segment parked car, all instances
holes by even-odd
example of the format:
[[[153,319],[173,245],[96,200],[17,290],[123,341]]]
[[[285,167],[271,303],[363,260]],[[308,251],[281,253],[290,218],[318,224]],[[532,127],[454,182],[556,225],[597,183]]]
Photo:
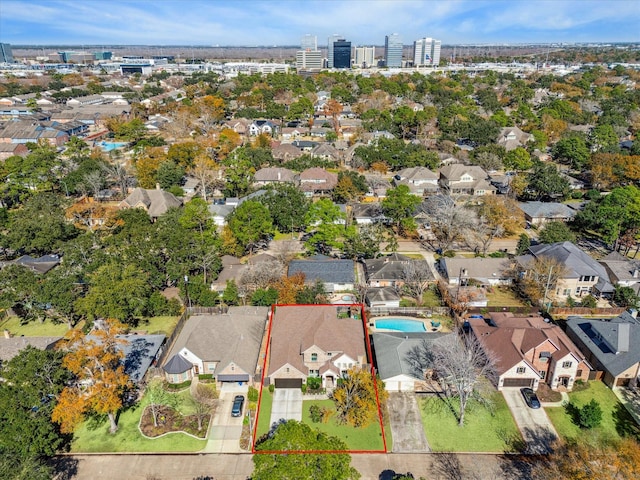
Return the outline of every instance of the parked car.
[[[236,395],[238,396],[235,396],[231,412],[231,416],[234,417],[238,417],[242,415],[242,412],[244,400],[244,396],[240,395]]]
[[[534,391],[530,388],[522,388],[521,391],[522,394],[526,403],[530,408],[537,409],[541,407],[540,401]]]

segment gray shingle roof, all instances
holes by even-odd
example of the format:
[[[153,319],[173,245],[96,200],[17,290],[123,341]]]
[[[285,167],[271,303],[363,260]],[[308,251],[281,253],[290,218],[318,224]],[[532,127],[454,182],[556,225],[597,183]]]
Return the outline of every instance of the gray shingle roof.
[[[568,332],[576,336],[585,347],[591,351],[593,355],[606,370],[614,376],[617,376],[640,361],[640,322],[629,313],[625,312],[619,316],[611,320],[588,319],[580,317],[570,317],[567,322]],[[615,347],[620,345],[619,336],[621,324],[629,324],[628,351],[621,351],[616,354]]]
[[[180,374],[189,370],[194,367],[190,362],[180,355],[175,353],[163,367],[164,371],[169,374]]]
[[[535,218],[554,219],[560,219],[560,220],[573,218],[577,212],[565,204],[553,202],[546,202],[533,201],[529,202],[520,202],[519,207],[526,215],[533,219]]]
[[[291,276],[296,273],[300,272],[305,274],[306,282],[311,283],[318,281],[325,283],[353,283],[355,278],[354,273],[354,262],[351,260],[340,260],[321,255],[316,255],[304,260],[292,260],[289,265],[288,275]]]

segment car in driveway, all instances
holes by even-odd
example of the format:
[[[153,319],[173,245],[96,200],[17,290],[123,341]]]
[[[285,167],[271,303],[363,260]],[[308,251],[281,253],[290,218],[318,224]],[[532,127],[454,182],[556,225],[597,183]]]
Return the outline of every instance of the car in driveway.
[[[534,391],[530,388],[522,388],[521,391],[522,394],[526,403],[530,408],[537,409],[541,407],[540,401]]]
[[[234,417],[238,417],[242,415],[242,412],[244,400],[244,396],[240,395],[236,395],[234,399],[234,400],[231,412],[231,416]]]

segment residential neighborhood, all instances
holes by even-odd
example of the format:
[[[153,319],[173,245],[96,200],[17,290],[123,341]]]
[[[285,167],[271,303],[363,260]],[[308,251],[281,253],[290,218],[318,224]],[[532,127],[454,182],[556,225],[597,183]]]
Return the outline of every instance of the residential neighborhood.
[[[322,52],[309,33],[289,60],[240,61],[206,56],[204,47],[185,58],[112,52],[61,51],[50,57],[15,44],[12,60],[0,58],[0,362],[0,478],[66,478],[59,464],[86,456],[76,478],[105,478],[106,473],[86,472],[108,455],[149,455],[236,460],[244,465],[234,477],[219,469],[195,478],[287,478],[291,457],[312,461],[335,479],[484,478],[637,478],[640,434],[640,204],[640,50],[636,47],[588,46],[541,50],[513,49],[514,60],[473,51],[463,63],[441,56],[441,41],[425,36],[408,45],[389,34],[383,48],[357,46],[336,33]],[[187,478],[191,473],[159,473],[148,466],[147,478]],[[565,458],[593,469],[571,476]],[[388,469],[373,472],[376,457],[385,455]],[[480,458],[481,477],[462,458]],[[137,470],[110,478],[142,478]],[[410,471],[393,462],[404,454]],[[44,473],[17,476],[12,471]]]

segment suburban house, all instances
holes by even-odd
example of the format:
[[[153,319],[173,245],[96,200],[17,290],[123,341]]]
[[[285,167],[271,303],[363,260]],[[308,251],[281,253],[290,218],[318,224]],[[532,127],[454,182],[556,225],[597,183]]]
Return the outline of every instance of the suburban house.
[[[123,200],[119,204],[120,208],[143,208],[153,220],[154,220],[166,213],[171,207],[178,207],[182,205],[182,200],[170,193],[160,189],[145,189],[137,187]]]
[[[296,179],[296,175],[293,171],[286,168],[276,167],[260,168],[254,175],[254,186],[262,187],[270,184],[295,183]]]
[[[289,143],[283,143],[272,148],[272,152],[273,158],[282,162],[286,162],[293,159],[300,157],[303,153],[299,148]]]
[[[301,190],[308,196],[321,195],[327,195],[334,189],[338,182],[338,176],[335,174],[318,167],[312,167],[301,172],[299,177]]]
[[[57,128],[53,125],[46,125],[40,122],[18,121],[9,121],[0,132],[0,143],[28,143],[30,142],[37,143],[42,140],[53,146],[60,147],[69,141],[70,135],[63,129]]]
[[[451,258],[445,257],[441,257],[437,264],[440,271],[447,280],[450,285],[468,285],[472,283],[478,285],[488,287],[488,286],[509,285],[513,282],[513,276],[511,272],[511,265],[509,260],[505,258],[479,257],[469,258],[457,257]]]
[[[354,204],[351,209],[351,218],[359,225],[381,223],[387,224],[391,220],[383,213],[381,204],[376,202],[369,203],[364,203]]]
[[[168,361],[163,366],[166,380],[171,383],[181,383],[191,379],[198,374],[211,374],[219,383],[232,382],[253,383],[261,367],[257,363],[269,309],[268,307],[229,307],[228,313],[213,315],[197,315],[190,317],[184,325],[168,357]]]
[[[518,147],[523,147],[530,141],[534,140],[533,135],[523,131],[519,128],[514,126],[515,127],[508,127],[502,128],[495,143],[504,147],[507,152]]]
[[[541,316],[516,317],[512,312],[490,313],[490,320],[488,324],[484,319],[472,318],[467,319],[472,331],[489,355],[495,357],[498,377],[497,389],[501,390],[505,387],[529,387],[537,390],[541,381],[545,383],[553,390],[563,389],[571,391],[576,380],[588,381],[591,367],[582,353],[558,325],[546,322]]]
[[[29,154],[29,150],[24,144],[20,143],[0,143],[0,161],[3,161],[12,156],[19,156],[24,157]]]
[[[345,375],[351,367],[364,367],[367,363],[366,341],[359,307],[348,307],[321,305],[315,306],[277,306],[272,319],[270,351],[268,361],[268,380],[278,388],[300,388],[308,377],[321,377],[323,388],[334,388],[338,379]]]
[[[239,279],[241,274],[247,269],[247,265],[241,263],[239,258],[229,255],[223,255],[221,258],[222,268],[217,277],[211,284],[211,289],[218,292],[222,292],[225,290],[227,281],[233,280],[237,282]]]
[[[537,245],[529,247],[529,254],[517,258],[518,263],[522,266],[526,273],[527,266],[534,258],[551,257],[564,267],[564,272],[557,281],[556,288],[549,292],[550,296],[565,301],[569,296],[580,297],[591,294],[595,296],[610,295],[614,289],[610,282],[605,268],[598,262],[569,241]]]
[[[277,129],[277,125],[269,120],[255,120],[249,125],[248,130],[250,136],[256,136],[262,134],[267,134],[272,136],[276,133]]]
[[[33,257],[28,255],[24,255],[14,260],[8,261],[0,261],[0,268],[13,264],[22,266],[29,269],[35,273],[40,274],[44,274],[60,264],[60,256],[55,254],[50,254],[39,257]]]
[[[422,268],[430,281],[435,280],[427,263],[426,260],[416,260],[394,252],[390,255],[373,259],[369,259],[365,260],[365,270],[367,285],[370,287],[401,287],[405,282],[408,272],[412,265]]]
[[[640,294],[640,260],[631,260],[617,252],[612,252],[598,262],[606,269],[609,276],[610,282],[614,285],[633,288],[636,294]]]
[[[326,292],[338,292],[342,291],[353,290],[355,281],[355,275],[354,271],[355,267],[353,260],[343,259],[336,259],[323,255],[314,255],[306,259],[298,260],[293,260],[289,263],[288,276],[291,276],[297,273],[303,273],[305,276],[305,283],[312,284],[319,282],[323,283]]]
[[[30,346],[42,350],[50,350],[54,349],[58,341],[60,341],[62,337],[25,337],[23,336],[13,337],[8,330],[4,330],[4,335],[0,339],[0,367],[7,362],[19,354],[20,351]]]
[[[393,182],[396,187],[400,185],[405,185],[410,189],[411,193],[420,197],[439,193],[439,177],[436,173],[425,167],[411,167],[398,171],[393,178]]]
[[[557,221],[567,222],[573,219],[577,211],[565,204],[554,202],[549,202],[531,201],[529,202],[519,202],[518,205],[524,214],[525,219],[531,226],[541,226],[548,222]]]
[[[327,143],[321,143],[311,150],[311,156],[314,158],[321,158],[328,161],[336,162],[340,162],[341,157],[340,153],[336,148],[331,145]]]
[[[125,371],[134,383],[140,382],[144,377],[147,371],[151,366],[155,366],[160,355],[165,342],[166,336],[162,334],[128,334],[117,336],[121,343],[117,344],[117,349],[123,352],[124,356],[123,361]]]
[[[417,358],[416,351],[429,348],[449,336],[453,333],[425,332],[386,332],[384,333],[375,333],[371,335],[376,370],[384,384],[387,391],[423,392],[433,390],[434,383],[426,381],[430,373]]]
[[[595,319],[576,317],[569,317],[566,323],[568,336],[576,343],[585,354],[596,372],[594,378],[603,380],[610,387],[614,387],[634,385],[640,375],[640,322],[637,317],[637,310],[625,312],[613,319]]]
[[[488,175],[480,166],[468,166],[461,164],[452,164],[442,167],[440,170],[439,184],[442,190],[451,195],[469,195],[478,196],[495,194],[496,188],[487,181]]]
[[[396,288],[392,287],[377,287],[375,288],[368,288],[366,292],[365,299],[366,303],[371,307],[394,308],[400,307],[400,303],[401,297],[398,293]]]

